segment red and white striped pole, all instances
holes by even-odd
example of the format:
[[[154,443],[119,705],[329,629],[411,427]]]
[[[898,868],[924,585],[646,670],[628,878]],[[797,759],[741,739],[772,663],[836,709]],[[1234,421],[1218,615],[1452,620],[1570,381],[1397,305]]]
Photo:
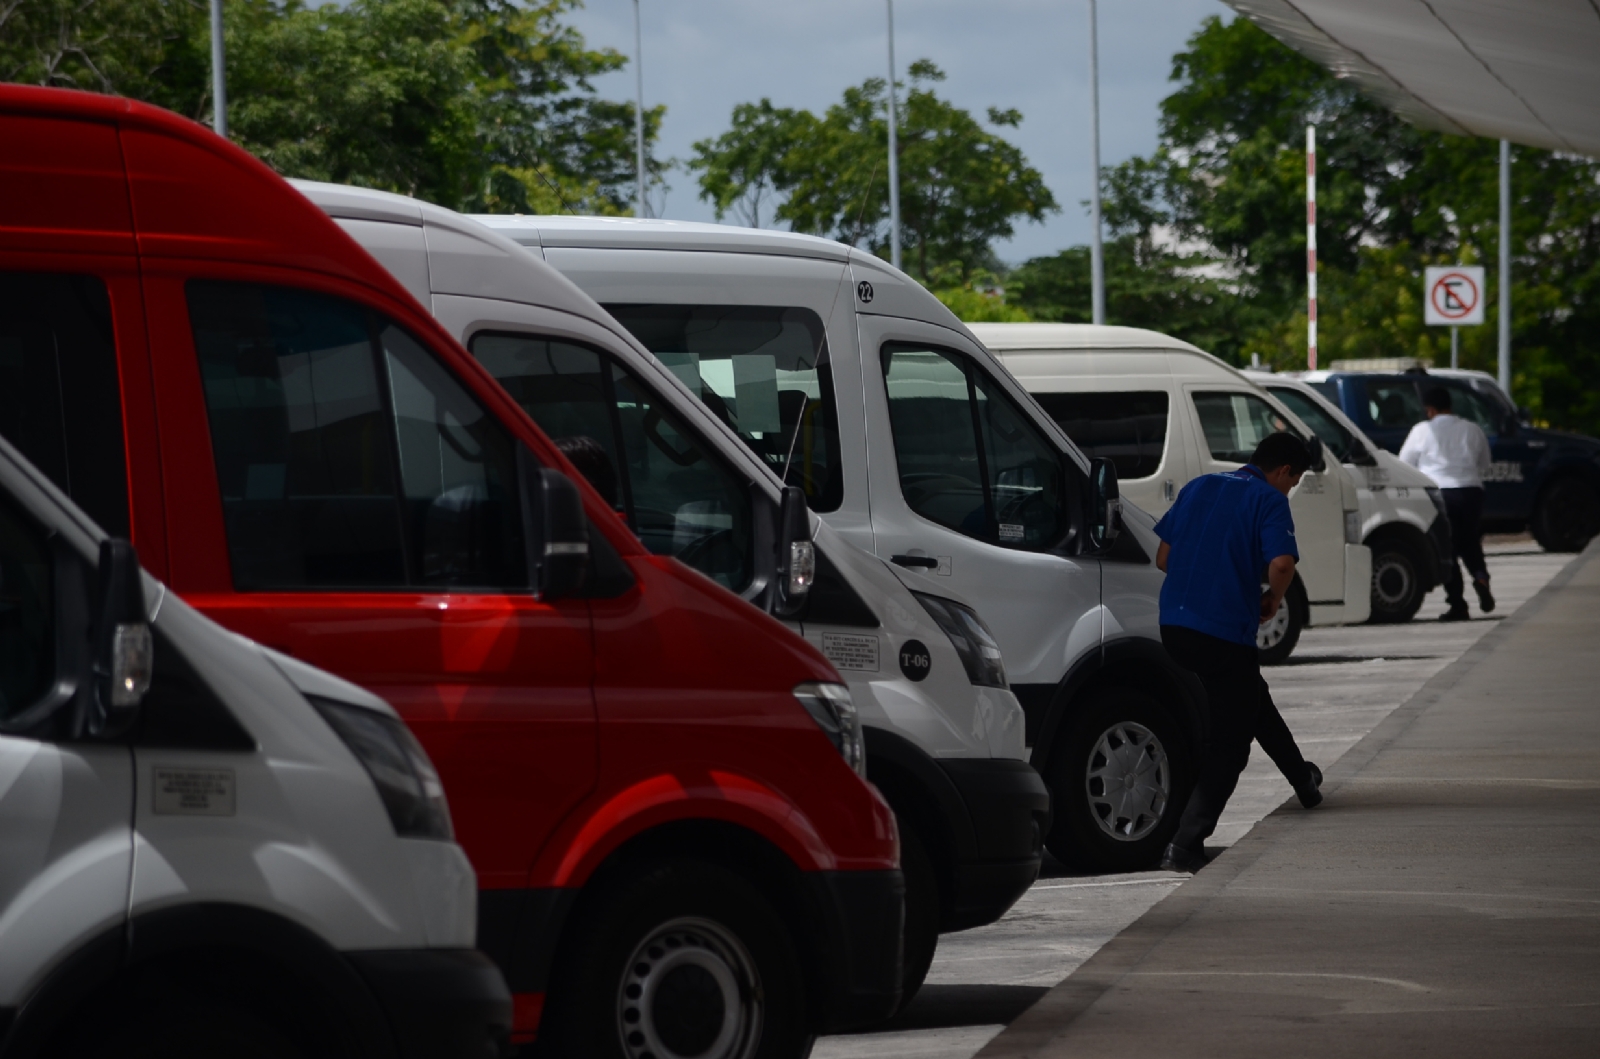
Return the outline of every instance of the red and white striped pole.
[[[1306,131],[1306,193],[1308,322],[1307,341],[1307,362],[1308,370],[1316,371],[1317,367],[1317,294],[1316,249],[1316,168],[1315,125],[1308,125]]]

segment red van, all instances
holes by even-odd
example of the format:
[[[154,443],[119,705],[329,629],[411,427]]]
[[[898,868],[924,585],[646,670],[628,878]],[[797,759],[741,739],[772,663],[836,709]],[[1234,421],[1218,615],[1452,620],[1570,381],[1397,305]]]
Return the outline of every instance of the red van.
[[[439,768],[460,841],[478,874],[478,944],[501,966],[515,999],[515,1037],[581,1056],[800,1056],[813,1036],[883,1019],[897,1006],[903,895],[893,814],[864,779],[860,729],[844,685],[822,655],[772,619],[678,562],[648,553],[521,410],[389,275],[315,207],[256,159],[201,127],[148,105],[69,91],[0,86],[0,431],[114,536],[131,536],[148,568],[210,617],[260,642],[368,687],[396,707]]]

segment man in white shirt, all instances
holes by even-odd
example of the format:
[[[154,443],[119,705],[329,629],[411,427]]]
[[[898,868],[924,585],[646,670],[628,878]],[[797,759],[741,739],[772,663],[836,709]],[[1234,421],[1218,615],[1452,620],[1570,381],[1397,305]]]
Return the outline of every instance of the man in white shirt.
[[[1495,605],[1481,543],[1481,518],[1484,500],[1483,477],[1492,465],[1492,453],[1485,432],[1475,423],[1452,414],[1452,401],[1449,389],[1437,385],[1423,394],[1426,420],[1413,426],[1399,453],[1400,459],[1426,473],[1440,488],[1450,522],[1453,551],[1445,570],[1444,584],[1449,608],[1440,621],[1462,621],[1470,618],[1457,559],[1466,564],[1483,612],[1491,612]]]

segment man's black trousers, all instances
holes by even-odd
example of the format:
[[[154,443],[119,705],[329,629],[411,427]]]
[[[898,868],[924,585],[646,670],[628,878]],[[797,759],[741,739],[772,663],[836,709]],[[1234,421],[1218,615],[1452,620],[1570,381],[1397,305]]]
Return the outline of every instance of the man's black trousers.
[[[1237,644],[1184,627],[1163,625],[1161,629],[1163,643],[1173,659],[1200,679],[1208,698],[1208,724],[1198,775],[1172,841],[1182,849],[1199,854],[1213,831],[1247,764],[1252,740],[1257,741],[1292,785],[1303,783],[1309,770],[1293,736],[1271,698],[1269,689],[1261,674],[1257,648]]]
[[[1468,575],[1475,579],[1488,582],[1489,575],[1482,548],[1481,519],[1485,495],[1481,487],[1442,489],[1441,493],[1450,523],[1453,553],[1444,569],[1444,586],[1448,603],[1452,606],[1465,605],[1464,584],[1457,560],[1466,566]]]

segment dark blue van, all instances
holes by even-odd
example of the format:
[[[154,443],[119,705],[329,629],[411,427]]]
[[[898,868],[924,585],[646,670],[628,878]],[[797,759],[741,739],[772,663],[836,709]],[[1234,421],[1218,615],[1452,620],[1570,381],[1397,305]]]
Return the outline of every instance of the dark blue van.
[[[1302,377],[1344,411],[1374,442],[1397,454],[1411,427],[1425,418],[1421,396],[1433,386],[1443,386],[1451,392],[1453,412],[1482,426],[1490,442],[1495,463],[1485,481],[1484,529],[1511,533],[1527,527],[1541,546],[1553,552],[1579,552],[1600,530],[1600,439],[1529,426],[1524,410],[1517,409],[1492,378],[1478,372],[1414,369],[1397,373],[1330,371],[1309,373]]]

